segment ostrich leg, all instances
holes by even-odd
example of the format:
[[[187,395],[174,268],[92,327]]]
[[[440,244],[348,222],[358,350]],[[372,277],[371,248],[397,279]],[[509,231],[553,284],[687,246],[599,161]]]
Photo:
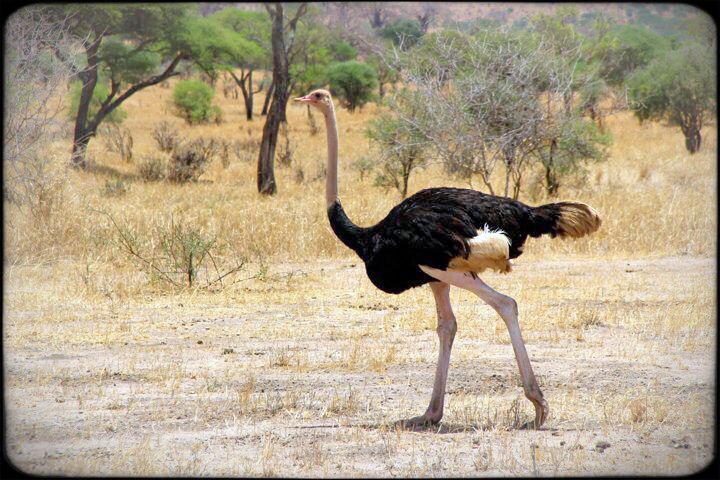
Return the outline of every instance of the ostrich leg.
[[[438,321],[437,332],[439,339],[439,353],[433,388],[430,403],[425,413],[420,416],[398,422],[402,427],[411,429],[416,427],[437,424],[443,416],[444,398],[452,345],[457,328],[456,320],[451,308],[449,295],[450,285],[438,282],[429,283],[435,299]]]
[[[521,334],[519,325],[517,304],[515,300],[494,290],[477,277],[473,278],[469,273],[455,270],[440,270],[424,266],[419,266],[423,271],[432,277],[451,285],[468,290],[474,293],[491,306],[502,318],[508,329],[523,385],[525,396],[534,404],[536,415],[534,424],[525,424],[529,426],[540,427],[548,416],[549,407],[538,385],[529,360]]]

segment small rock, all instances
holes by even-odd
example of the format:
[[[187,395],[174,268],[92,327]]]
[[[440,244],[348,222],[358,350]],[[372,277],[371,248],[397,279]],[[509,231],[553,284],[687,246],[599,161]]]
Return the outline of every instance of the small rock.
[[[204,343],[203,342],[202,340],[198,340],[197,343],[198,344],[200,345]]]
[[[595,450],[599,452],[599,453],[603,453],[605,449],[609,448],[611,445],[610,443],[603,441],[599,441],[596,445]]]
[[[671,440],[671,446],[674,448],[679,449],[681,448],[686,449],[690,448],[690,446],[688,442],[687,442],[685,438],[684,438],[680,440],[674,440],[676,439]]]

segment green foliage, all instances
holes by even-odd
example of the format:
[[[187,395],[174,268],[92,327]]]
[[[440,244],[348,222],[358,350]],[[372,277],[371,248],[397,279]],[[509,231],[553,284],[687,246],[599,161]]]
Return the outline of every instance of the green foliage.
[[[389,84],[394,85],[398,80],[398,72],[393,67],[389,65],[377,54],[371,54],[366,57],[366,63],[372,67],[377,74],[379,89],[379,93],[380,97],[383,97],[385,93],[385,85]]]
[[[194,18],[189,21],[182,35],[183,41],[191,52],[194,63],[204,72],[212,77],[216,76],[219,70],[226,70],[239,67],[255,67],[259,65],[264,65],[265,53],[260,45],[245,38],[240,34],[223,26],[213,19],[201,18]]]
[[[581,41],[582,36],[576,32],[571,22],[577,15],[577,11],[571,7],[560,7],[555,15],[539,14],[533,17],[530,22],[531,30],[541,37],[543,41],[549,42],[558,55],[562,55],[578,47]]]
[[[670,125],[679,126],[685,135],[688,149],[693,153],[699,148],[700,132],[705,118],[712,114],[716,107],[716,82],[717,78],[715,52],[702,45],[692,42],[655,60],[645,68],[635,73],[628,81],[630,99],[635,114],[641,121],[650,120],[666,120]]]
[[[339,40],[334,42],[330,44],[330,53],[334,61],[342,62],[356,59],[358,53],[357,49],[347,42],[343,40]]]
[[[354,112],[356,108],[362,106],[373,98],[373,90],[378,87],[377,75],[374,69],[368,64],[352,60],[351,61],[333,64],[327,71],[327,75],[331,91],[340,98],[351,112]]]
[[[397,117],[408,127],[418,131],[424,143],[432,148],[432,154],[441,160],[447,172],[471,182],[478,177],[492,194],[496,191],[497,166],[504,169],[503,195],[517,198],[524,185],[526,173],[539,164],[545,164],[551,173],[553,187],[556,191],[566,171],[579,172],[587,161],[600,159],[604,137],[595,134],[594,125],[580,118],[566,94],[574,88],[576,62],[550,41],[541,41],[527,34],[497,30],[486,32],[482,35],[453,38],[439,32],[402,57],[399,67],[403,83],[418,100],[413,102],[416,111],[408,112],[391,104],[391,109],[399,113]],[[427,47],[429,54],[418,54]],[[576,59],[580,51],[572,53]]]
[[[325,86],[329,81],[327,73],[329,67],[332,63],[353,60],[357,55],[357,51],[352,45],[341,39],[338,32],[325,30],[312,24],[302,23],[298,28],[295,40],[298,54],[297,61],[290,66],[290,76],[294,85],[294,92],[300,95],[305,95],[311,90]]]
[[[229,61],[236,66],[248,68],[268,68],[271,63],[271,47],[270,40],[271,24],[267,13],[242,11],[236,8],[228,8],[212,15],[209,20],[222,27],[226,40],[229,40],[230,45],[221,47],[220,52],[224,52]],[[229,35],[228,32],[232,32],[237,35]]]
[[[672,45],[670,40],[644,27],[633,25],[623,25],[612,29],[607,35],[606,43],[601,55],[599,73],[609,84],[614,86],[621,85],[633,71],[643,67],[670,50]]]
[[[138,50],[131,45],[124,42],[118,37],[108,37],[101,45],[99,53],[99,58],[101,66],[101,70],[111,81],[113,80],[121,84],[132,84],[137,82],[156,71],[160,64],[161,60],[161,55],[155,51]]]
[[[450,72],[457,70],[461,71],[470,68],[467,47],[470,36],[461,32],[449,30],[443,30],[425,35],[420,42],[409,54],[413,59],[406,67],[411,69],[415,75],[426,76],[430,71],[438,75],[436,80],[442,84],[450,80]],[[456,51],[457,55],[448,58],[444,53],[449,49]],[[485,34],[492,36],[491,32]]]
[[[202,81],[194,80],[184,80],[177,82],[173,90],[173,102],[180,116],[186,120],[189,124],[196,124],[214,119],[220,112],[219,107],[213,106],[212,102],[215,92],[211,87]]]
[[[396,46],[401,46],[402,50],[406,50],[417,44],[423,35],[423,32],[420,24],[416,19],[402,18],[384,26],[380,33],[381,37],[391,41]]]
[[[365,132],[367,136],[379,151],[380,157],[374,166],[378,171],[374,185],[386,188],[395,188],[405,198],[407,194],[410,175],[415,169],[424,168],[427,164],[427,155],[424,148],[425,140],[422,134],[410,123],[403,120],[396,112],[394,115],[385,113],[370,122]],[[402,115],[412,117],[421,110],[413,103],[416,98],[406,94],[398,95],[399,102],[395,106],[402,111]],[[365,165],[359,164],[356,168],[362,172]]]
[[[542,183],[548,194],[553,195],[557,194],[563,179],[573,176],[585,178],[587,162],[597,162],[605,160],[607,156],[606,148],[611,142],[611,137],[609,133],[602,133],[593,122],[575,115],[562,118],[555,124],[555,128],[549,139],[537,153],[538,162],[542,165],[544,174]]]
[[[94,91],[89,107],[89,116],[94,117],[110,93],[106,82],[99,79]],[[68,116],[70,120],[74,120],[78,111],[82,87],[81,81],[75,81],[71,83],[70,96],[70,105],[68,111]],[[117,108],[105,117],[105,121],[115,124],[120,124],[126,119],[127,113],[119,108]]]

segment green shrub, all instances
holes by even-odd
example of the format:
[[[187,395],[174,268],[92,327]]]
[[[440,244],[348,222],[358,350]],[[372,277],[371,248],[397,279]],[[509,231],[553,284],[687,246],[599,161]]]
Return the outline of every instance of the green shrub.
[[[212,87],[201,81],[197,80],[180,80],[175,86],[173,90],[173,102],[179,116],[183,118],[190,124],[195,124],[213,120],[219,118],[221,112],[218,107],[211,104],[215,93]]]
[[[423,35],[423,31],[419,21],[414,19],[406,18],[401,18],[388,24],[381,30],[380,35],[385,38],[393,42],[394,45],[399,46],[404,50],[409,49],[417,43]]]
[[[378,86],[377,74],[373,68],[368,64],[356,61],[346,61],[348,62],[337,63],[333,65],[328,69],[327,74],[331,91],[340,98],[348,109],[353,113],[357,107],[364,105],[373,98],[373,92]]]

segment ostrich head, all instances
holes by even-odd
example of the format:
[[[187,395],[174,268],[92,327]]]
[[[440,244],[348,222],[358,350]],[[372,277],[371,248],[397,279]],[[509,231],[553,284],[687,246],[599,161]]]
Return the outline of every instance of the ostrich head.
[[[317,89],[303,97],[294,98],[295,101],[305,103],[314,107],[321,111],[324,114],[328,113],[333,107],[332,99],[330,94],[327,90]]]

